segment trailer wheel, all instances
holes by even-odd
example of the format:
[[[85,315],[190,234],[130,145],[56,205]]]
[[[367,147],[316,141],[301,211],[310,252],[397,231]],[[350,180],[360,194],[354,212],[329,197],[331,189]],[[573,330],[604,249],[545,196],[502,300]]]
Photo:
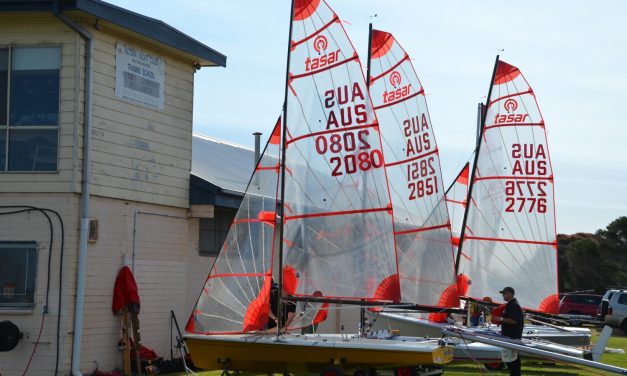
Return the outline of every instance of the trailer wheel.
[[[339,368],[335,367],[326,367],[320,374],[320,376],[341,376],[343,375],[343,371]]]
[[[356,376],[378,376],[378,371],[377,373],[376,369],[359,369],[355,371],[354,371],[353,375]]]
[[[394,371],[394,375],[397,376],[417,376],[418,374],[416,367],[399,367],[401,368],[396,368]]]
[[[495,362],[493,363],[484,363],[485,368],[491,371],[493,371],[500,370],[504,368],[504,363],[500,362]]]

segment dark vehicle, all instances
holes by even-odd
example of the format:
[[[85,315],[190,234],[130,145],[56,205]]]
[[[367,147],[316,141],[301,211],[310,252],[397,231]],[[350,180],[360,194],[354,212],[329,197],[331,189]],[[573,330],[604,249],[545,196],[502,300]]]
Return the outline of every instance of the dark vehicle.
[[[602,295],[586,294],[565,294],[560,302],[560,307],[559,314],[584,315],[594,317],[596,316],[598,307],[602,299]]]

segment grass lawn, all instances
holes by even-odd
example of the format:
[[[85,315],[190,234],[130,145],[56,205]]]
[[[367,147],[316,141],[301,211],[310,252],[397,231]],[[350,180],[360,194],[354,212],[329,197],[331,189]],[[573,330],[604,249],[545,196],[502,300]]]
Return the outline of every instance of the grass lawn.
[[[544,375],[557,376],[566,375],[570,376],[581,375],[595,375],[599,374],[603,375],[608,374],[597,370],[588,370],[566,366],[543,363],[535,361],[523,361],[522,372],[525,375]],[[459,363],[445,366],[445,375],[451,375],[460,376],[481,374],[483,372],[495,375],[508,375],[507,369],[493,372],[481,371],[479,367],[473,363]],[[612,348],[620,348],[627,352],[627,338],[622,331],[614,330],[613,334],[608,343],[607,347]],[[627,368],[627,354],[606,354],[601,357],[601,362],[625,368]],[[591,343],[595,344],[598,337],[598,330],[592,328],[593,334]]]
[[[582,375],[604,375],[607,374],[596,370],[588,370],[566,366],[537,362],[539,361],[523,361],[522,370],[523,375],[573,376]],[[499,375],[509,375],[506,369],[491,372],[484,369],[473,363],[468,363],[456,363],[445,366],[444,375],[466,376],[482,374]],[[606,347],[615,348],[620,348],[627,352],[627,338],[622,331],[615,330]],[[602,356],[601,362],[621,367],[627,368],[627,354],[606,354]],[[200,372],[200,376],[220,376],[220,371]],[[592,343],[594,344],[598,336],[598,331],[593,329]],[[393,375],[393,372],[381,372],[380,375]],[[179,373],[178,375],[184,375],[184,373]]]

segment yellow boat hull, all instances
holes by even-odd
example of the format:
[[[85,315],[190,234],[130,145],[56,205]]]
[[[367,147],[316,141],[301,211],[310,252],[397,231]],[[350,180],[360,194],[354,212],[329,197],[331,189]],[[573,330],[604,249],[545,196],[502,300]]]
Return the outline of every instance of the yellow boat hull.
[[[209,370],[221,370],[226,368],[230,370],[268,372],[298,372],[309,371],[318,372],[330,366],[346,369],[367,368],[392,368],[413,366],[445,364],[453,360],[453,348],[440,346],[436,340],[420,340],[401,342],[374,339],[354,338],[347,340],[338,335],[287,335],[278,339],[273,335],[200,335],[186,334],[185,339],[194,363],[198,367]]]

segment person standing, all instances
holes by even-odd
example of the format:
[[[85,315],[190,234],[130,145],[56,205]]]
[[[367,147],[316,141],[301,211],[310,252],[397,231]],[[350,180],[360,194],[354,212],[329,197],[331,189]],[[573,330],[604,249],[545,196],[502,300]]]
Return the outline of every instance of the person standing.
[[[521,339],[522,337],[524,321],[524,315],[522,309],[517,300],[514,296],[516,291],[513,288],[508,286],[499,292],[503,295],[503,299],[507,302],[504,310],[502,316],[492,317],[495,322],[501,323],[501,334],[513,339]],[[511,376],[517,376],[521,375],[521,361],[518,353],[514,351],[515,360],[506,363]]]

